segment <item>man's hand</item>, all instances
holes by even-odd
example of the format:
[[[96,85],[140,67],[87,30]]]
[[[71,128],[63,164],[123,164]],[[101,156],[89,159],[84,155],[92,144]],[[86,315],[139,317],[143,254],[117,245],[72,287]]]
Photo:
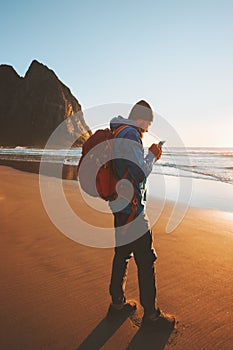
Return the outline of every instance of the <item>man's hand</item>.
[[[157,144],[153,144],[149,147],[149,151],[153,153],[156,159],[156,160],[160,159],[160,158],[162,154],[162,147]]]

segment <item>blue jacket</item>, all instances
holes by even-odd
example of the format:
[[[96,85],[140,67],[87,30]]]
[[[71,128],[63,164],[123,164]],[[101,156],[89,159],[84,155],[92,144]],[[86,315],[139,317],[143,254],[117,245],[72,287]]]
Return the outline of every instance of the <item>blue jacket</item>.
[[[139,129],[134,121],[119,116],[112,119],[110,123],[110,127],[112,131],[122,125],[128,126],[117,135],[117,139],[122,139],[121,142],[113,146],[113,155],[116,175],[119,179],[123,179],[128,169],[127,179],[132,183],[137,202],[137,210],[136,215],[138,215],[144,210],[146,199],[146,180],[152,169],[154,160],[154,156],[150,151],[145,158],[144,151]],[[132,204],[124,198],[119,198],[118,201],[110,202],[110,207],[114,212],[117,211],[124,213],[130,214],[132,210]],[[123,192],[127,192],[127,188],[124,188]]]

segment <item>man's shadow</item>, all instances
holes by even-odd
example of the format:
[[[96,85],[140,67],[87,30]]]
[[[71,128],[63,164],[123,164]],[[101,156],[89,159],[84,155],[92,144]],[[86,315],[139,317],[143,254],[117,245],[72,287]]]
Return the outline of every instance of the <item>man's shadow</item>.
[[[111,337],[120,327],[126,320],[128,317],[128,315],[122,315],[118,317],[113,319],[107,314],[105,318],[98,324],[88,336],[80,345],[76,350],[97,350],[101,348]]]
[[[113,319],[107,315],[93,330],[87,337],[80,345],[76,350],[99,350],[111,337],[120,327],[126,320],[130,315],[121,315],[121,317],[115,318]],[[165,329],[166,328],[161,329],[160,327],[150,329],[143,327],[141,327],[132,339],[130,343],[125,350],[149,350],[151,349],[156,350],[160,350],[164,349],[173,330],[174,329],[169,328]]]
[[[153,327],[153,329],[143,328],[143,327],[138,330],[138,331],[132,339],[130,343],[125,350],[143,350],[141,349],[148,350],[163,350],[168,342],[170,336],[173,330],[173,328],[166,327],[168,328]]]

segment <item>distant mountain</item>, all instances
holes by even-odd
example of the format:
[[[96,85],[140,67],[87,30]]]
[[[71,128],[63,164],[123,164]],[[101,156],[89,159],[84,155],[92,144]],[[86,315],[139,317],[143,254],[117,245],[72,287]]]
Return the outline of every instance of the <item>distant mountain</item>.
[[[80,104],[72,94],[68,87],[63,84],[58,78],[54,72],[44,65],[34,59],[24,77],[19,76],[12,66],[6,65],[0,65],[0,146],[30,146],[43,147],[52,133],[60,123],[67,119],[67,135],[73,135],[77,140],[75,144],[80,145],[90,136],[91,132],[84,119]]]

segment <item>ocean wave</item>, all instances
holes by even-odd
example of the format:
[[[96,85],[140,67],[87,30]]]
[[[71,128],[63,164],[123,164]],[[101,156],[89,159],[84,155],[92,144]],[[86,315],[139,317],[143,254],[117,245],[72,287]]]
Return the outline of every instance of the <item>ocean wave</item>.
[[[218,152],[209,153],[195,152],[176,152],[170,151],[172,152],[165,152],[167,151],[163,152],[163,156],[174,157],[178,157],[197,158],[215,158],[220,157],[229,158],[233,158],[233,152],[224,153]]]
[[[195,168],[198,166],[196,165],[188,164],[187,166],[187,164],[171,163],[165,162],[167,163],[162,163],[154,164],[154,167],[160,167],[158,166],[166,167],[177,168],[182,167],[191,168]]]
[[[233,172],[224,172],[224,168],[216,167],[212,167],[211,169],[208,167],[201,167],[190,165],[180,165],[172,163],[168,163],[166,164],[156,164],[153,169],[153,173],[158,173],[166,175],[175,176],[192,177],[204,179],[208,179],[218,181],[226,182],[232,184],[233,184]],[[218,174],[214,171],[219,170]],[[161,171],[159,169],[160,167]]]
[[[218,149],[216,152],[216,149],[197,149],[177,150],[175,149],[170,152],[164,151],[163,156],[159,162],[154,164],[153,169],[153,173],[158,173],[170,176],[180,176],[198,178],[207,179],[229,183],[233,184],[233,168],[231,158],[233,159],[233,149]],[[42,159],[47,162],[56,163],[63,163],[64,165],[77,166],[81,155],[81,148],[68,150],[62,149],[48,149],[44,150],[42,149],[24,148],[18,145],[17,148],[0,148],[0,159],[5,160],[34,162],[38,162]]]
[[[211,169],[220,170],[225,170],[223,169],[229,170],[233,170],[233,167],[226,165],[227,166],[221,165],[221,166],[213,164],[195,164],[197,165],[191,164],[179,164],[178,162],[176,163],[171,163],[165,162],[167,163],[162,163],[154,164],[155,167],[160,166],[164,167],[179,168],[187,168],[187,170],[191,169],[191,171],[197,169],[207,169],[206,171],[211,168]]]
[[[161,174],[166,176],[181,177],[185,177],[190,178],[207,180],[223,182],[225,183],[232,184],[233,186],[233,178],[224,177],[220,176],[215,176],[211,174],[209,174],[198,172],[179,172],[179,174],[165,171],[159,172],[161,171],[155,170],[157,171],[153,171],[152,174]]]

